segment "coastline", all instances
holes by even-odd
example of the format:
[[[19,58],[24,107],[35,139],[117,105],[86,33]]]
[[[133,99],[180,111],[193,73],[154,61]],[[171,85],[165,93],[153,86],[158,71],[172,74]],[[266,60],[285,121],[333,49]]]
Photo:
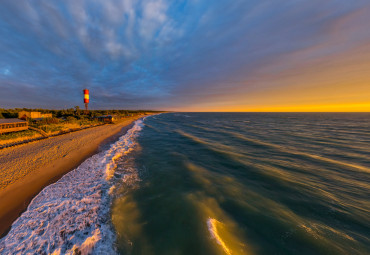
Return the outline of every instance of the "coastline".
[[[79,166],[85,160],[98,152],[102,146],[106,145],[115,140],[129,130],[135,121],[146,116],[139,116],[126,119],[113,125],[106,125],[97,127],[43,140],[36,142],[6,149],[0,152],[0,182],[0,238],[6,235],[12,224],[27,207],[33,198],[45,187],[55,182],[65,174]]]

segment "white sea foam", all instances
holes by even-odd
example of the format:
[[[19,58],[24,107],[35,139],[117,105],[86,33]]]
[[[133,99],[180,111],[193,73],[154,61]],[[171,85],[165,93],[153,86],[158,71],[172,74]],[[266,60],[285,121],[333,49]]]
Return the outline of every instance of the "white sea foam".
[[[114,188],[112,179],[116,166],[116,160],[133,150],[136,138],[144,123],[139,119],[131,129],[106,151],[102,152],[91,157],[84,162],[77,168],[64,176],[58,181],[42,190],[32,201],[25,212],[14,222],[10,231],[5,237],[0,240],[0,254],[111,254],[115,253],[113,244],[115,237],[110,224],[109,211],[111,199],[110,194]]]

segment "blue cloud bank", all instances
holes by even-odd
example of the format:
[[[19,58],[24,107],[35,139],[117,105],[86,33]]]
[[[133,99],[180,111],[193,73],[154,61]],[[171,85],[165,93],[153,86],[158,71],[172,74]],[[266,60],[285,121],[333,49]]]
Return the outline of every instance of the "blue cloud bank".
[[[0,6],[0,107],[38,107],[61,108],[82,104],[82,89],[87,88],[91,91],[91,108],[118,108],[185,109],[189,106],[231,101],[235,96],[278,86],[272,80],[262,79],[258,77],[272,77],[278,73],[285,72],[298,64],[341,52],[360,43],[369,43],[368,23],[370,25],[369,1],[323,0],[218,0],[214,1],[200,0],[179,1],[153,0],[138,1],[134,0],[64,0],[33,0],[2,0]],[[343,22],[348,22],[346,43],[341,43],[343,33],[339,31]]]

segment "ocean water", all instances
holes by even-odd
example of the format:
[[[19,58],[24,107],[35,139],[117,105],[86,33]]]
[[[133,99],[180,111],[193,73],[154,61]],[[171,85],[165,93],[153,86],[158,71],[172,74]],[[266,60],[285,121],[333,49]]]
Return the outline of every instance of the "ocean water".
[[[148,117],[142,121],[137,121],[131,130],[108,148],[87,160],[56,183],[47,187],[32,201],[27,210],[13,225],[11,231],[0,242],[0,254],[137,254],[331,254],[370,254],[370,114],[256,113],[168,113]]]
[[[370,114],[304,114],[288,113],[284,114],[240,113],[172,113],[146,118],[144,126],[137,140],[138,148],[131,156],[130,162],[131,168],[129,178],[117,186],[112,206],[112,221],[117,239],[116,246],[120,254],[360,254],[370,254]],[[115,171],[124,173],[126,168],[124,160]]]

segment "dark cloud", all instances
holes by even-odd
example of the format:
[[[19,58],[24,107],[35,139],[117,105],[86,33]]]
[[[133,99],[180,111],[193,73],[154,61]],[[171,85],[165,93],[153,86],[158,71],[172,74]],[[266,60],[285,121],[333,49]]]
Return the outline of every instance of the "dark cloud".
[[[261,90],[280,85],[265,77],[274,77],[282,72],[288,75],[290,68],[344,51],[359,44],[369,43],[370,37],[367,27],[370,21],[369,13],[369,1],[358,1],[330,0],[326,1],[310,0],[288,1],[284,0],[268,1],[253,0],[217,1],[194,0],[184,1],[149,0],[145,1],[123,0],[85,0],[49,1],[3,0],[0,5],[0,107],[33,106],[56,108],[81,104],[81,90],[86,87],[91,90],[91,107],[102,108],[125,108],[186,109],[186,105],[209,104],[216,100],[227,103],[237,94]]]

